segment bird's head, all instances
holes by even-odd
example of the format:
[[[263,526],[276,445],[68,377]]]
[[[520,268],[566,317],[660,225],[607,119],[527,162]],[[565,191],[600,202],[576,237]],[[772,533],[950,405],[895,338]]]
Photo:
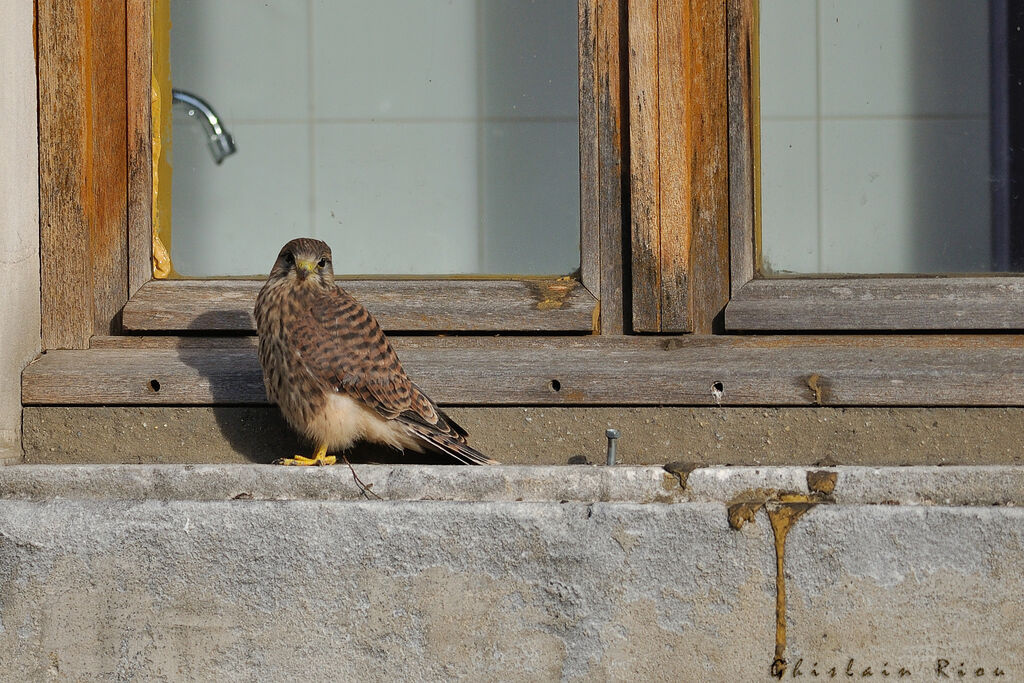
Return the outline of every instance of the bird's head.
[[[334,286],[331,250],[325,242],[310,238],[297,238],[287,243],[281,250],[270,273],[270,280],[289,280],[327,287]]]

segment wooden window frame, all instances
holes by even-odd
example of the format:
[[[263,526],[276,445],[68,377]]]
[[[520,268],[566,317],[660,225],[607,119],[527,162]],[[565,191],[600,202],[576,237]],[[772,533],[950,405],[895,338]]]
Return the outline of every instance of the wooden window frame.
[[[754,278],[754,100],[752,95],[756,0],[630,0],[580,0],[581,152],[583,259],[579,279],[364,280],[344,283],[381,319],[410,374],[441,403],[451,405],[1024,405],[1024,334],[835,335],[776,334],[787,327],[776,318],[769,334],[727,334],[751,297],[776,283]],[[248,281],[151,281],[150,0],[36,0],[39,81],[41,294],[44,355],[25,370],[22,402],[28,405],[188,405],[266,403],[251,333],[250,307],[259,283]],[[1009,316],[997,278],[965,278],[970,309],[986,299]],[[795,289],[757,300],[756,308],[785,307]],[[870,278],[837,286],[882,286]],[[836,292],[823,291],[815,301],[842,300]],[[837,324],[851,309],[835,305]],[[907,316],[894,302],[892,317]]]
[[[763,277],[757,272],[759,221],[759,178],[757,172],[759,153],[757,46],[758,36],[758,0],[730,0],[728,29],[730,89],[730,228],[733,257],[731,267],[732,292],[725,314],[726,330],[749,332],[815,331],[899,331],[1024,330],[1024,277],[984,275],[975,276],[837,277]]]
[[[85,105],[86,112],[76,121],[53,121],[44,115],[40,140],[65,139],[70,132],[80,133],[89,149],[82,159],[69,160],[44,145],[44,182],[74,177],[59,171],[80,168],[84,177],[115,180],[103,186],[109,196],[82,198],[66,187],[47,196],[66,197],[78,206],[52,208],[57,220],[45,220],[42,238],[46,251],[44,273],[61,272],[44,283],[44,300],[50,313],[44,318],[43,335],[46,348],[86,348],[93,334],[187,331],[194,333],[253,332],[251,309],[261,282],[238,280],[154,280],[150,268],[152,212],[151,131],[152,8],[149,0],[123,0],[113,3],[40,0],[41,100],[64,112]],[[579,52],[581,216],[581,265],[577,274],[566,278],[446,278],[345,280],[344,286],[373,310],[390,332],[440,332],[591,333],[599,323],[602,331],[621,334],[622,197],[619,98],[619,2],[579,0]],[[62,290],[69,272],[85,285],[75,297]],[[106,120],[107,111],[95,111],[98,102],[116,102],[116,117]],[[91,325],[85,313],[91,288],[95,314]],[[88,165],[100,157],[108,159],[109,167],[95,168]],[[82,267],[88,255],[96,266],[91,274]],[[68,225],[64,213],[78,214],[79,222]],[[78,251],[49,248],[74,242]]]

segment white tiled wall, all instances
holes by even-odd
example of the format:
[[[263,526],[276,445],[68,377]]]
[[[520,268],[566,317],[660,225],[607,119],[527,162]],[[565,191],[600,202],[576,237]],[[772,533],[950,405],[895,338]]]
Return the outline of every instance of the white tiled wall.
[[[203,96],[217,109],[240,150],[218,167],[212,162],[198,124],[179,113],[174,118],[173,257],[176,269],[187,276],[266,273],[282,243],[295,236],[312,234],[332,244],[336,272],[355,274],[510,273],[565,274],[579,266],[579,200],[576,5],[572,0],[284,0],[172,0],[171,58],[174,86]]]
[[[988,3],[978,0],[761,0],[760,11],[762,242],[763,270],[776,273],[889,273],[987,271],[990,261]]]

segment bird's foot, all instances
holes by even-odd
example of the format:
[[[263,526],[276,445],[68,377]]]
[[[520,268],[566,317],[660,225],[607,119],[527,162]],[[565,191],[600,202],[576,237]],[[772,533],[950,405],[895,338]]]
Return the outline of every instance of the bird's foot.
[[[274,461],[274,464],[292,466],[315,466],[334,465],[336,462],[336,456],[327,455],[327,445],[319,443],[313,457],[307,457],[300,455],[295,455],[290,458],[281,458]]]
[[[300,455],[295,455],[290,458],[280,458],[274,461],[275,465],[298,466],[317,466],[334,465],[337,460],[335,456],[331,455],[327,455],[318,451],[313,457],[307,457]]]

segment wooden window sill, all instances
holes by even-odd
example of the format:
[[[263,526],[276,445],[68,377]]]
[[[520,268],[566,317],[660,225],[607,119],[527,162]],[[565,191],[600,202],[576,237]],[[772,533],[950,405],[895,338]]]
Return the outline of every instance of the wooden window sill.
[[[675,337],[393,337],[392,341],[411,377],[442,405],[659,405],[892,406],[1024,406],[1024,335],[698,336]],[[95,337],[91,349],[48,352],[27,367],[23,375],[23,402],[27,405],[175,405],[262,404],[266,401],[253,338]]]
[[[339,280],[339,284],[371,310],[384,328],[392,332],[451,331],[574,332],[591,333],[595,324],[597,300],[579,281],[570,278],[468,279],[396,279]],[[137,332],[163,331],[254,332],[255,325],[252,313],[257,293],[265,280],[153,280],[142,286],[124,307],[122,323],[126,331]]]
[[[726,328],[739,331],[819,330],[824,331],[895,330],[1024,330],[1024,278],[1003,276],[941,277],[920,277],[804,278],[770,278],[750,280],[737,289],[726,309]]]

